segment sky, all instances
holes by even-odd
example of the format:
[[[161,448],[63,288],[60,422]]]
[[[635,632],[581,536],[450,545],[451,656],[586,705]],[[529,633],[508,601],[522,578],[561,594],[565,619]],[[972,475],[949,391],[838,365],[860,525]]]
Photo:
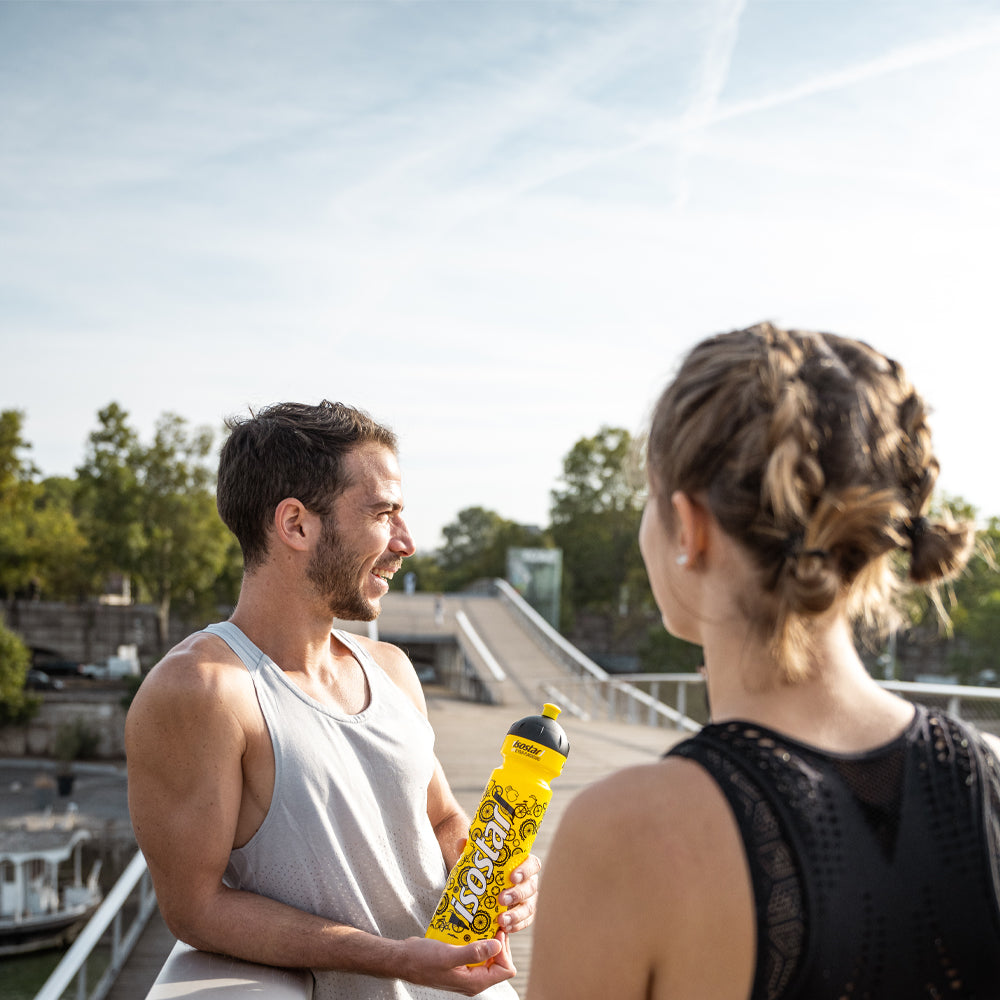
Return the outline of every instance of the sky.
[[[45,475],[74,475],[102,407],[117,401],[146,442],[165,412],[220,432],[225,418],[281,400],[340,400],[364,408],[399,434],[406,514],[419,551],[428,553],[464,507],[483,506],[519,523],[546,525],[566,455],[577,441],[611,425],[638,434],[684,352],[707,335],[764,320],[862,338],[900,361],[930,405],[944,493],[970,501],[985,516],[1000,515],[995,434],[1000,343],[996,330],[1000,168],[1000,0],[675,0],[587,3],[533,0],[90,2],[0,2],[0,409],[21,409],[30,458]]]

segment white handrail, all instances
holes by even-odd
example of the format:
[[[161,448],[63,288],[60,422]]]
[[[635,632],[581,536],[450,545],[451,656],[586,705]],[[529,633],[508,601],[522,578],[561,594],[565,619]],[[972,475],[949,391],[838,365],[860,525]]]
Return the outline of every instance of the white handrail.
[[[918,695],[935,695],[941,697],[979,700],[1000,702],[1000,688],[977,686],[965,686],[957,684],[895,681],[881,680],[877,682],[884,688],[903,694]]]
[[[608,673],[569,642],[555,629],[505,580],[498,578],[493,581],[498,592],[550,642],[559,648],[561,652],[585,673],[595,678],[603,680],[608,679]]]
[[[37,994],[34,1000],[58,1000],[73,981],[77,980],[77,997],[81,1000],[99,1000],[106,996],[156,905],[155,897],[144,856],[138,850],[135,856]],[[114,923],[111,963],[91,993],[87,993],[86,962],[92,951],[100,944],[103,934]],[[121,914],[137,885],[140,892],[140,901],[137,913],[125,934],[121,934]]]
[[[463,610],[457,610],[454,616],[459,628],[463,635],[470,643],[490,673],[494,681],[501,682],[506,680],[506,674],[502,668],[471,623]]]
[[[285,969],[260,965],[223,956],[199,951],[179,941],[174,947],[147,995],[146,1000],[178,1000],[211,994],[212,1000],[241,1000],[250,993],[264,1000],[312,1000],[314,980],[310,971],[301,969]]]
[[[701,728],[699,723],[637,688],[628,680],[606,671],[574,646],[555,629],[505,580],[498,578],[493,581],[496,590],[536,631],[544,640],[556,647],[577,673],[577,681],[586,687],[604,689],[609,695],[607,708],[610,716],[614,714],[614,693],[619,692],[628,700],[631,707],[630,714],[635,714],[635,706],[642,705],[652,717],[659,716],[670,720],[678,728],[693,732]],[[581,707],[575,705],[576,714],[586,715]]]
[[[611,674],[605,681],[580,677],[559,682],[567,686],[576,685],[583,691],[620,692],[628,701],[626,716],[630,721],[638,721],[633,707],[640,703],[649,709],[648,718],[650,725],[657,725],[660,717],[672,719],[678,727],[694,731],[699,726],[686,717],[686,693],[688,688],[704,686],[704,678],[698,673],[643,673]],[[890,681],[876,679],[876,684],[913,701],[924,699],[941,699],[947,701],[947,711],[954,716],[968,718],[980,725],[984,725],[968,707],[972,702],[996,707],[995,714],[1000,718],[1000,688],[941,683]],[[677,684],[677,709],[665,708],[658,695],[661,683]],[[614,700],[608,697],[608,709],[610,717],[618,714]],[[636,685],[648,685],[651,689],[648,694],[636,688]],[[682,716],[681,720],[673,718],[675,712]]]

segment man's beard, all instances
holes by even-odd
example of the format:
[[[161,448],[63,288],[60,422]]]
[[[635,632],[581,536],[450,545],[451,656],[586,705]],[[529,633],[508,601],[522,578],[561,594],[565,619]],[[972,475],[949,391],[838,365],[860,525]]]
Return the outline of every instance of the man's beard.
[[[360,592],[363,582],[359,582],[344,559],[333,523],[333,517],[329,515],[322,518],[320,544],[313,553],[306,571],[307,577],[314,586],[318,595],[327,601],[331,615],[335,618],[346,621],[372,621],[378,617],[381,611],[380,603],[370,601]]]

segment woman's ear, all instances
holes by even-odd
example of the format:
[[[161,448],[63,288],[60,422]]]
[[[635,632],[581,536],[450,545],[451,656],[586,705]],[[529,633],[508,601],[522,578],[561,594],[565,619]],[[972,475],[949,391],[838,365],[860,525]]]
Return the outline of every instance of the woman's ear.
[[[694,566],[708,548],[708,514],[705,508],[688,494],[678,490],[671,495],[671,504],[674,510],[677,528],[677,543],[679,551],[678,561],[680,565]]]

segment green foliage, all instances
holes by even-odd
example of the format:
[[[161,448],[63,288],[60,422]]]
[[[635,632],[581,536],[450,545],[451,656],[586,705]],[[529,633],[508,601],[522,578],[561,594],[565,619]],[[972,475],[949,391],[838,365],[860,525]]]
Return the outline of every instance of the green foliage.
[[[19,636],[0,623],[0,725],[24,723],[36,713],[41,700],[24,690],[26,676],[30,665],[30,652]]]
[[[965,573],[953,583],[954,605],[951,611],[952,625],[956,639],[955,648],[950,658],[950,664],[960,683],[977,684],[981,674],[987,671],[996,671],[1000,662],[1000,574],[998,570],[998,555],[1000,551],[1000,519],[993,518],[984,530],[978,532],[976,548]]]
[[[37,481],[37,469],[22,456],[30,446],[22,437],[23,413],[13,410],[0,412],[0,595],[71,599],[100,593],[105,580],[118,573],[130,577],[138,598],[157,604],[163,641],[172,604],[191,617],[214,617],[219,606],[232,606],[238,593],[242,565],[237,543],[217,516],[214,498],[214,473],[207,465],[213,435],[206,429],[188,431],[182,418],[164,413],[157,425],[153,442],[145,447],[128,421],[128,413],[115,402],[98,412],[99,426],[89,436],[86,454],[75,480],[55,477]]]
[[[10,596],[21,595],[44,596],[51,598],[72,597],[87,589],[86,577],[81,568],[86,543],[78,527],[72,506],[73,494],[65,479],[48,479],[40,483],[36,481],[37,469],[20,454],[31,447],[22,437],[23,413],[9,409],[0,413],[0,594]]]
[[[78,474],[82,521],[96,570],[105,576],[119,571],[134,579],[140,597],[157,605],[161,646],[166,644],[170,608],[175,600],[188,614],[213,617],[218,604],[232,604],[236,595],[219,592],[239,583],[233,567],[239,553],[236,543],[217,515],[214,497],[214,474],[206,463],[214,435],[205,428],[188,431],[184,419],[168,413],[159,418],[152,443],[145,447],[128,423],[128,414],[115,402],[98,413],[100,426],[90,435],[87,454]]]
[[[627,429],[603,426],[594,437],[579,439],[564,460],[561,488],[552,491],[551,532],[555,546],[563,550],[564,598],[567,613],[584,609],[609,612],[619,607],[626,593],[630,608],[650,607],[651,598],[638,546],[638,530],[645,498],[645,489],[635,481],[633,470],[633,441]]]
[[[142,530],[140,520],[140,491],[138,471],[141,461],[141,453],[136,433],[127,423],[128,414],[115,402],[98,412],[99,428],[90,434],[84,463],[77,471],[78,493],[81,511],[81,526],[88,540],[91,559],[97,572],[106,575],[114,572],[133,573],[140,562],[142,547]]]
[[[236,538],[227,529],[224,535],[225,551],[220,570],[209,588],[202,590],[189,589],[177,595],[174,605],[188,620],[202,619],[206,620],[219,616],[228,617],[238,598],[242,580],[243,568],[242,552]]]
[[[704,662],[704,655],[701,647],[673,636],[660,625],[650,630],[638,649],[641,671],[646,672],[678,673],[685,672],[695,672]]]
[[[505,576],[507,549],[514,547],[545,547],[546,539],[536,530],[503,518],[495,512],[481,507],[471,507],[458,512],[457,519],[441,529],[446,542],[436,559],[440,572],[440,590],[457,591],[478,580]],[[421,589],[431,589],[425,583]]]
[[[391,583],[391,589],[399,591],[404,590],[406,574],[412,572],[416,577],[416,589],[420,591],[441,592],[445,591],[444,582],[444,575],[436,554],[422,554],[418,553],[405,560],[402,572],[397,574]]]

